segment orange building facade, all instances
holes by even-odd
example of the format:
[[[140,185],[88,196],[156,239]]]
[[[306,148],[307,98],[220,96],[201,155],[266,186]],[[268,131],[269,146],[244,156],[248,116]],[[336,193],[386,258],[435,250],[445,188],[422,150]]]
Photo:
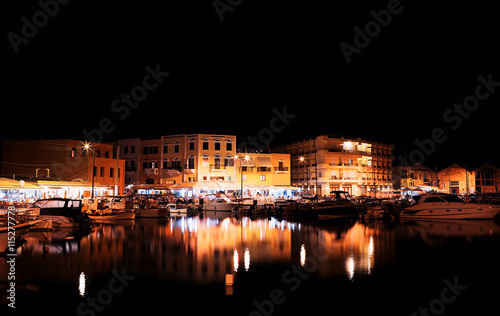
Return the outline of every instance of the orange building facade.
[[[91,144],[89,149],[85,149],[83,143],[76,140],[64,139],[60,140],[38,140],[2,141],[2,153],[1,176],[17,179],[50,180],[57,180],[92,183],[92,172],[94,176],[94,183],[96,187],[108,187],[119,194],[124,194],[125,164],[124,160],[116,159],[116,151],[113,145],[101,143]],[[94,159],[94,149],[95,151],[95,162]]]

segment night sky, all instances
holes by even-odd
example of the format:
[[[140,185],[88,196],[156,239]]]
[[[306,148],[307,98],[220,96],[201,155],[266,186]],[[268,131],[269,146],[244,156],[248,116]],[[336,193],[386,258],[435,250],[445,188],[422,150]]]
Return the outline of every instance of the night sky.
[[[242,0],[101,2],[40,0],[6,2],[1,12],[3,41],[2,51],[3,99],[0,139],[44,139],[57,138],[86,139],[84,131],[101,130],[104,141],[132,138],[158,138],[163,135],[187,133],[209,133],[236,134],[240,143],[251,137],[267,139],[271,147],[327,133],[331,133],[396,144],[396,158],[404,153],[430,167],[445,167],[455,162],[472,168],[486,162],[500,165],[497,152],[500,100],[500,19],[492,1],[442,2],[417,0],[353,1],[258,1]],[[415,153],[419,142],[427,146],[422,158]],[[439,143],[427,141],[434,135]]]

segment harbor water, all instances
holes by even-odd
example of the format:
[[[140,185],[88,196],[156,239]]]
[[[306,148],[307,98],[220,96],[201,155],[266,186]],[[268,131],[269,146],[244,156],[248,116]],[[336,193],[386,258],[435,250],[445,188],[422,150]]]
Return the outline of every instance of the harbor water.
[[[59,230],[48,232],[29,232],[18,246],[15,259],[15,309],[9,307],[9,257],[0,258],[1,306],[10,313],[21,314],[32,312],[50,315],[177,315],[420,315],[488,315],[498,307],[500,273],[500,225],[493,221],[452,220],[448,221],[388,222],[381,221],[332,223],[292,222],[271,217],[235,217],[229,212],[203,212],[202,216],[173,216],[161,219],[124,220],[94,225],[89,231]]]

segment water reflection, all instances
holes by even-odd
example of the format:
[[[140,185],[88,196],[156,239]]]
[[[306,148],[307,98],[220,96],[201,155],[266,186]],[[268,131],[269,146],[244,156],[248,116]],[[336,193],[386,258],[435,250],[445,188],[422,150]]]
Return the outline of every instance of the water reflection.
[[[234,276],[251,272],[260,267],[282,265],[286,267],[300,266],[305,269],[310,265],[309,270],[321,278],[342,277],[355,281],[358,276],[369,275],[375,270],[396,260],[397,238],[419,238],[430,246],[446,238],[464,238],[467,242],[478,236],[491,236],[500,234],[500,226],[493,221],[410,222],[388,227],[380,221],[369,224],[353,223],[325,226],[290,222],[264,218],[256,219],[232,217],[229,213],[207,213],[203,218],[179,216],[168,219],[144,219],[128,222],[120,221],[113,225],[103,224],[97,225],[92,232],[85,234],[69,230],[26,234],[26,242],[18,251],[17,280],[38,283],[48,281],[78,284],[75,294],[82,297],[96,288],[92,284],[97,277],[109,277],[112,268],[121,271],[123,267],[130,274],[136,276],[152,276],[157,279],[173,280],[201,284],[218,284],[230,286],[239,282]],[[8,267],[0,260],[0,277],[5,278]]]

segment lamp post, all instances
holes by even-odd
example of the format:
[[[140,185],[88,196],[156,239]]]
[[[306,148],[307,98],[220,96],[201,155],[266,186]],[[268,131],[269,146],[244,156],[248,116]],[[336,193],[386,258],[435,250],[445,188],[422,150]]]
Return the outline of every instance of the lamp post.
[[[241,197],[243,200],[243,169],[242,162],[240,159],[240,163],[241,175],[240,174],[241,181]],[[243,159],[247,162],[250,160],[250,156],[247,154],[246,154]],[[239,156],[235,154],[234,159],[239,159]]]
[[[306,176],[307,190],[307,195],[309,195],[309,166],[307,166],[306,172],[307,172]],[[305,162],[305,158],[302,156],[299,157],[299,162],[302,162],[304,168]]]
[[[94,181],[95,173],[94,175],[95,163],[95,146],[92,146],[88,143],[87,142],[84,146],[84,149],[88,151],[90,149],[92,149],[93,154],[92,165],[92,187],[91,198],[93,201],[94,197]]]

